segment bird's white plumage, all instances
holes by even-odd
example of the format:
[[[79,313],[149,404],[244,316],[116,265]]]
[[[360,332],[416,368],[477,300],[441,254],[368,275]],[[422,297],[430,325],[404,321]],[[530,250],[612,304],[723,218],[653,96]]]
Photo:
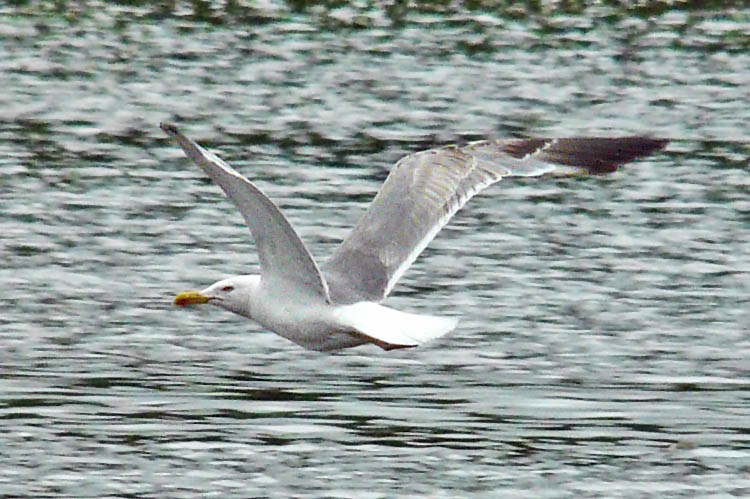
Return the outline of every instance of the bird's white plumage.
[[[265,327],[306,348],[325,351],[372,343],[386,349],[412,347],[445,334],[456,326],[457,319],[413,314],[397,311],[379,304],[391,291],[398,280],[440,230],[465,203],[483,189],[508,176],[539,176],[565,165],[600,173],[614,171],[619,164],[649,153],[665,145],[666,141],[636,137],[613,139],[536,139],[474,142],[463,147],[452,146],[424,151],[404,157],[396,164],[365,214],[323,267],[324,275],[295,231],[274,203],[249,181],[218,157],[181,134],[174,125],[162,124],[162,129],[176,139],[185,152],[220,187],[239,209],[254,238],[260,261],[260,276],[237,276],[222,280],[200,292],[188,292],[178,295],[174,303],[181,305],[211,302],[238,314],[254,319]]]

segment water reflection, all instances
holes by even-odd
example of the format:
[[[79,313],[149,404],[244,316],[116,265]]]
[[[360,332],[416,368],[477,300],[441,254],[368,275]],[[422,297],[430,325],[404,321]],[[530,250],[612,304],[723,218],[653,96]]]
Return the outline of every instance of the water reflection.
[[[4,7],[3,43],[0,151],[1,298],[0,415],[5,425],[0,458],[0,487],[6,496],[233,496],[358,497],[489,495],[579,496],[740,494],[747,489],[748,309],[747,105],[748,48],[739,11],[672,9],[662,6],[558,5],[553,12],[535,4],[456,12],[455,5],[332,6],[301,2],[261,4],[145,3],[118,7],[60,2]],[[318,258],[328,254],[353,225],[400,155],[439,144],[491,136],[654,133],[675,139],[668,152],[612,177],[502,183],[468,205],[407,274],[388,303],[398,309],[463,315],[458,331],[422,349],[386,354],[370,348],[331,356],[303,351],[267,332],[214,310],[185,313],[169,306],[174,291],[247,270],[257,259],[240,217],[222,195],[160,135],[159,121],[177,121],[251,177],[279,203]]]

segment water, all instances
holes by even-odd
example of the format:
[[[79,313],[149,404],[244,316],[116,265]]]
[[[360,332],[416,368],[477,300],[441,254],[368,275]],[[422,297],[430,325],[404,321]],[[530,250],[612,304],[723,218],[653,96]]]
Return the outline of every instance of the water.
[[[46,497],[460,497],[655,497],[740,496],[750,494],[750,370],[748,140],[750,129],[749,11],[621,10],[603,7],[578,11],[454,10],[450,7],[377,9],[274,3],[193,12],[192,7],[115,7],[92,3],[48,12],[32,5],[1,7],[0,254],[0,395],[0,495]],[[668,150],[606,178],[519,180],[495,186],[464,208],[399,283],[387,303],[398,309],[463,317],[455,333],[417,349],[388,352],[366,347],[330,356],[308,352],[246,321],[211,307],[180,311],[170,305],[174,293],[246,271],[258,261],[240,217],[220,193],[157,128],[160,121],[174,121],[256,181],[284,210],[320,262],[345,237],[399,156],[438,144],[489,136],[614,135],[649,133],[674,139]]]

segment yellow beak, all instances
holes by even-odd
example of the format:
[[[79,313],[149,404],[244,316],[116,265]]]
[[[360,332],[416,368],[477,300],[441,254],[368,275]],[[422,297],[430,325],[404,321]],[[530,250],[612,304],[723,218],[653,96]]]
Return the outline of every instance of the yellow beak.
[[[174,305],[181,306],[186,306],[190,305],[201,304],[209,302],[211,298],[203,295],[196,291],[187,291],[178,294],[174,300]]]

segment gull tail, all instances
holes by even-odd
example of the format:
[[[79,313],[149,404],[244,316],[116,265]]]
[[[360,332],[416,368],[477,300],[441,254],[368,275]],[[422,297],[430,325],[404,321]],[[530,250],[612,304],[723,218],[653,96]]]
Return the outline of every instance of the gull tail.
[[[456,328],[458,322],[457,318],[422,315],[403,312],[380,305],[374,302],[363,301],[349,305],[343,305],[337,308],[335,315],[341,326],[352,329],[368,341],[386,350],[401,348],[413,347],[442,336]]]

